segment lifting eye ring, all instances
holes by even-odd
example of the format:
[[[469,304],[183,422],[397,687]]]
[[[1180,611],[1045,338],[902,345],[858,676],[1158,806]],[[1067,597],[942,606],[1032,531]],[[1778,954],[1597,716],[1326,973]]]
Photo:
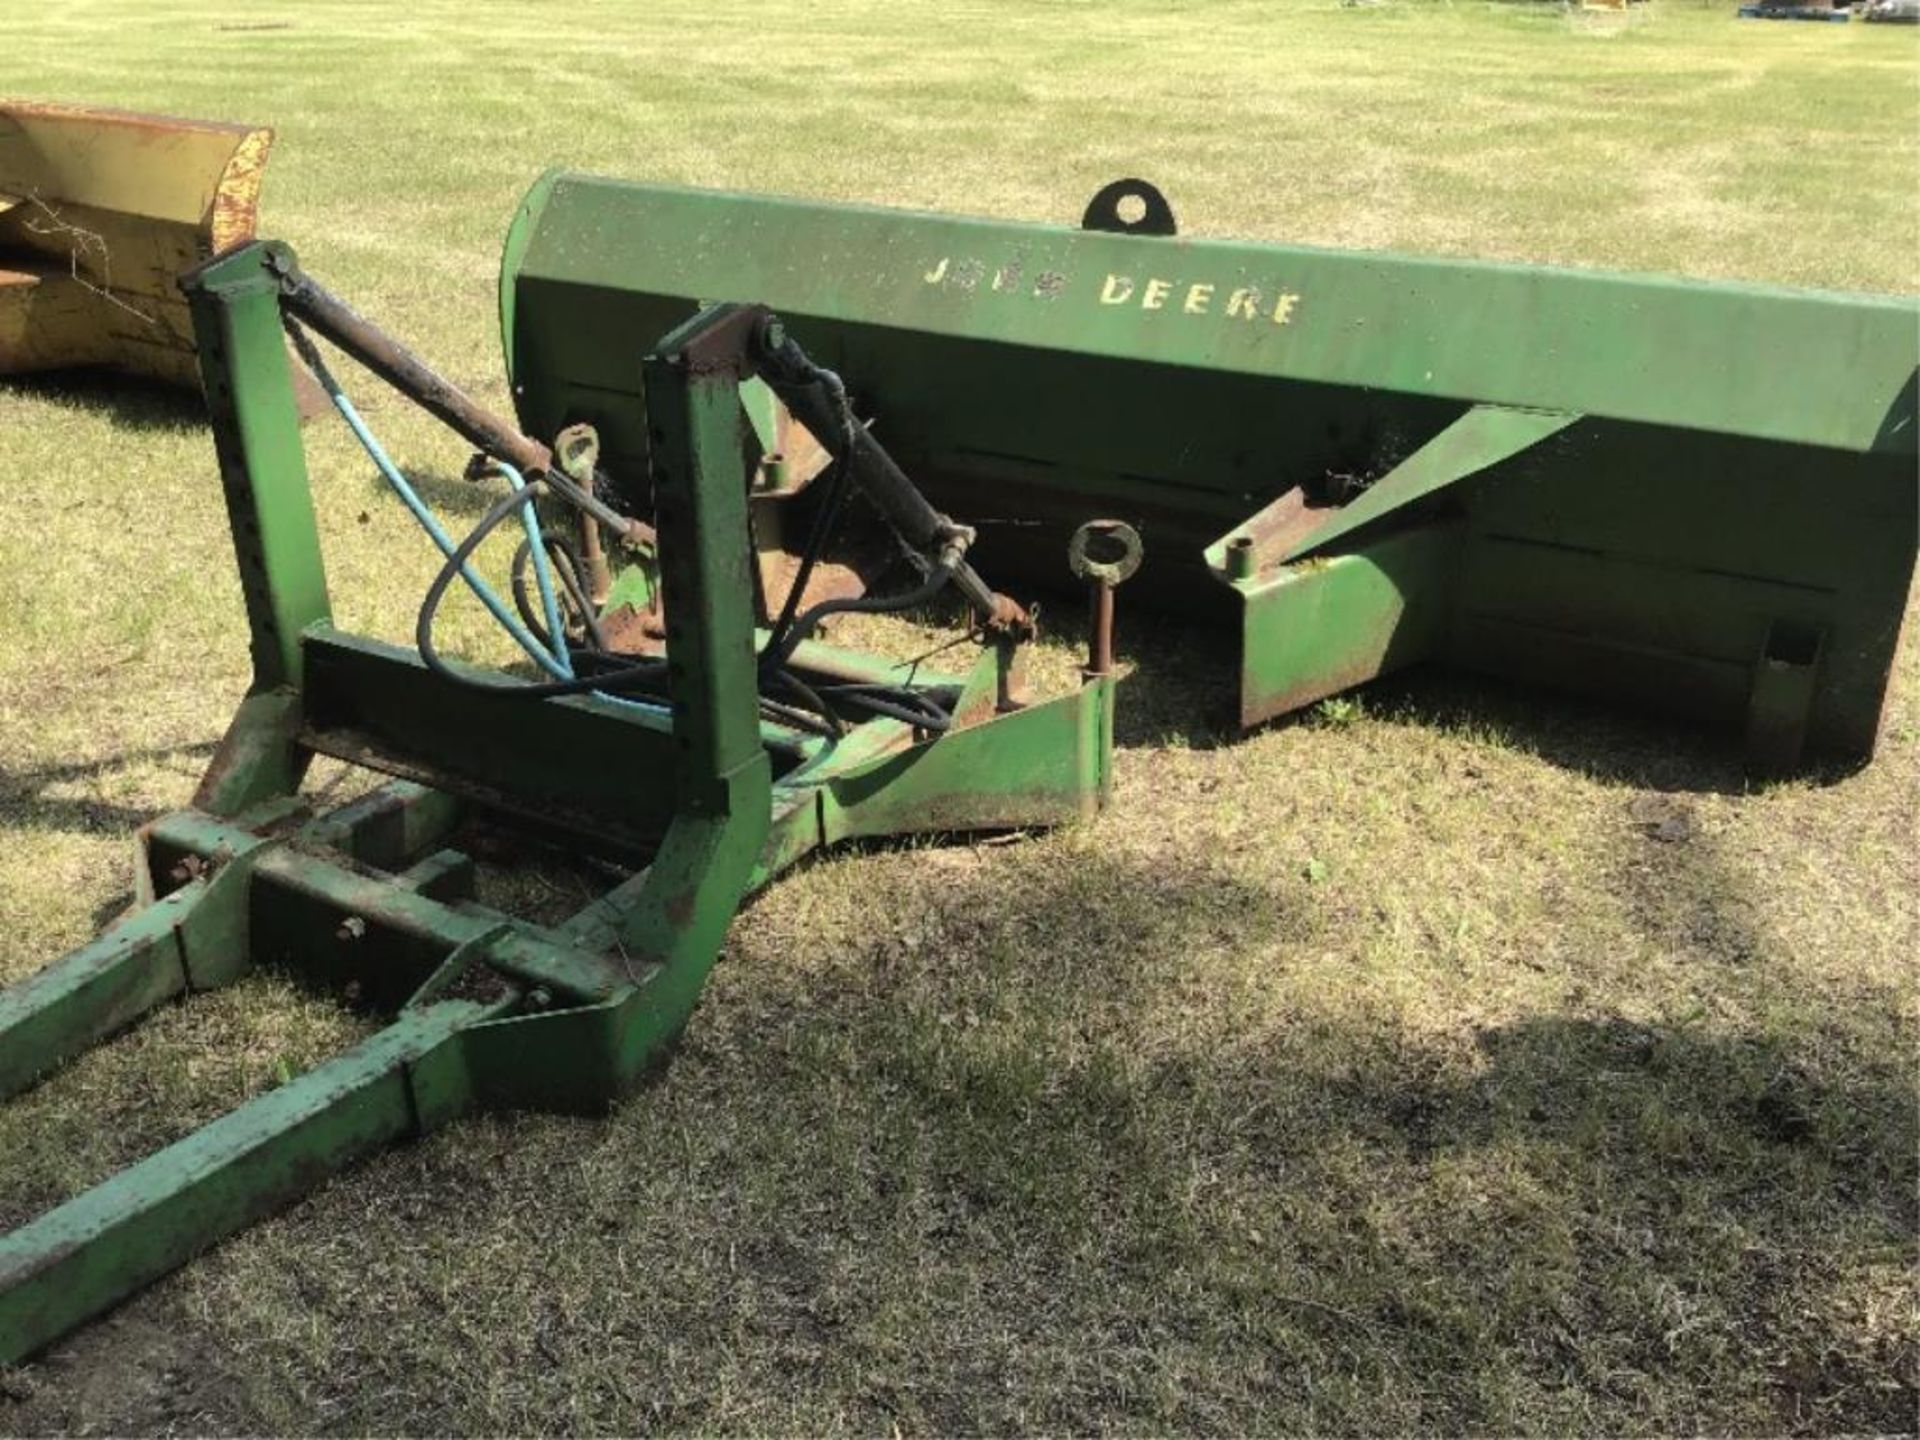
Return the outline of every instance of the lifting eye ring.
[[[1076,578],[1108,586],[1117,586],[1132,576],[1140,565],[1144,547],[1138,532],[1123,520],[1097,519],[1082,524],[1074,533],[1070,542],[1068,556],[1069,567]]]
[[[1168,201],[1159,189],[1147,181],[1136,178],[1123,178],[1110,183],[1097,192],[1086,208],[1081,223],[1083,230],[1135,235],[1171,237],[1177,233],[1175,218]],[[1127,210],[1134,213],[1123,213],[1122,207],[1128,200],[1136,203]]]

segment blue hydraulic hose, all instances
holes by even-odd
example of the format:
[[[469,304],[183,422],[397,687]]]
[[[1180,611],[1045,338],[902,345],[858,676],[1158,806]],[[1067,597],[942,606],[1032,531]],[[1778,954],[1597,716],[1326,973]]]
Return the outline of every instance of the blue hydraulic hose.
[[[564,641],[564,633],[550,567],[536,506],[530,503],[520,508],[523,526],[530,549],[533,569],[554,659],[563,671],[565,678],[574,678],[574,671]],[[496,461],[497,466],[506,476],[512,489],[517,492],[526,489],[525,479],[515,467],[503,461]]]
[[[531,502],[520,507],[522,525],[527,539],[552,648],[543,647],[469,564],[463,562],[458,571],[474,594],[531,659],[556,680],[570,681],[576,678],[565,640],[548,554],[535,508]],[[380,444],[301,330],[288,324],[296,346],[349,427],[389,485],[401,499],[446,558],[451,559],[457,548],[421,497]],[[588,692],[607,703],[657,713],[670,711],[670,706],[596,690]],[[495,459],[516,493],[527,488],[525,478],[514,466]]]
[[[548,609],[550,632],[561,658],[540,644],[510,611],[468,562],[461,564],[460,574],[474,594],[532,660],[557,680],[574,679],[571,663],[565,658],[547,566],[544,546],[538,542],[538,524],[530,503],[520,509],[532,545],[543,603]],[[321,378],[336,408],[386,480],[445,556],[451,558],[457,546],[363,421],[354,405],[329,375]],[[511,466],[503,466],[516,490],[524,488],[525,481]]]

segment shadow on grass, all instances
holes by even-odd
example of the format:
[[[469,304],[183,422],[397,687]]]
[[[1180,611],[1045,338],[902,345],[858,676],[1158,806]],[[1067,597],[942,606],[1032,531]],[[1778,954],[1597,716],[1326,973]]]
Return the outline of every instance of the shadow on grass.
[[[0,763],[0,820],[29,834],[38,831],[73,831],[123,836],[131,847],[135,831],[158,813],[157,808],[124,804],[87,795],[55,796],[47,792],[70,785],[86,788],[101,777],[135,764],[211,757],[217,743],[211,740],[89,758],[20,772]],[[95,907],[91,919],[94,928],[100,931],[121,917],[133,900],[132,890],[122,890]]]
[[[1248,983],[1233,957],[1311,949],[1313,918],[1205,863],[1149,868],[1082,855],[1071,863],[929,885],[909,918],[881,922],[774,992],[714,1000],[709,1024],[771,1043],[798,1087],[841,1065],[829,1092],[866,1113],[857,1233],[912,1210],[918,1272],[986,1294],[988,1315],[946,1315],[936,1327],[996,1326],[1005,1346],[938,1382],[901,1387],[868,1418],[939,1430],[998,1429],[1010,1419],[974,1383],[1044,1397],[1071,1349],[1091,1389],[1024,1413],[1052,1427],[1097,1428],[1141,1398],[1141,1355],[1186,1356],[1195,1368],[1151,1422],[1174,1429],[1273,1423],[1287,1429],[1514,1429],[1548,1416],[1590,1429],[1898,1430],[1912,1420],[1920,1362],[1910,1334],[1864,1321],[1860,1274],[1912,1250],[1918,1232],[1911,1078],[1903,1057],[1831,1018],[1792,1036],[1709,1024],[1651,1023],[1608,1013],[1541,1015],[1479,1029],[1463,1049],[1409,1033],[1393,1016],[1331,997],[1276,1022],[1207,991],[1214,960],[1229,993]],[[824,1279],[813,1243],[777,1222],[742,1239],[742,1254],[800,1307]],[[1301,1377],[1338,1377],[1327,1412],[1306,1405]],[[704,1061],[732,1048],[702,1025],[689,1044]],[[792,1175],[802,1193],[830,1183]]]
[[[1208,750],[1235,743],[1243,734],[1238,723],[1238,642],[1231,632],[1207,621],[1188,621],[1128,607],[1125,588],[1116,593],[1115,658],[1126,673],[1115,702],[1115,744],[1123,748],[1158,748],[1174,745],[1193,750]],[[1045,612],[1048,632],[1084,650],[1089,630],[1085,604],[1056,597]]]
[[[1760,783],[1745,770],[1739,734],[1595,699],[1424,663],[1342,693],[1338,698],[1372,714],[1445,732],[1484,737],[1606,784],[1675,792],[1743,794]],[[1115,744],[1124,748],[1182,747],[1201,751],[1231,745],[1258,731],[1317,723],[1320,711],[1313,705],[1244,731],[1238,721],[1240,643],[1231,630],[1209,623],[1127,611],[1124,589],[1120,594],[1117,643],[1121,660],[1132,665],[1116,701]],[[1084,644],[1088,625],[1080,611],[1058,603],[1047,615],[1049,632],[1076,645]],[[1807,773],[1821,783],[1834,783],[1860,771],[1865,761],[1823,763]]]
[[[1801,1028],[1649,1020],[1617,1008],[1529,1015],[1448,1036],[1410,1027],[1373,979],[1302,985],[1353,919],[1282,883],[1254,883],[1200,846],[1154,862],[1071,843],[1061,850],[898,848],[757,901],[671,1067],[610,1122],[479,1119],[325,1193],[218,1285],[263,1286],[293,1265],[299,1312],[329,1337],[324,1352],[257,1338],[241,1362],[206,1312],[152,1364],[207,1363],[230,1380],[270,1351],[273,1377],[213,1385],[198,1429],[286,1429],[290,1419],[247,1407],[290,1382],[295,1410],[342,1432],[395,1427],[378,1395],[419,1396],[421,1430],[522,1430],[591,1396],[593,1429],[743,1429],[725,1395],[802,1393],[859,1429],[1285,1431],[1897,1431],[1910,1421],[1920,1373],[1911,1329],[1869,1317],[1918,1232],[1910,1073],[1879,1022],[1807,994]],[[1747,913],[1710,844],[1633,838],[1606,880],[1634,891],[1630,924],[1713,963],[1765,968],[1778,947]],[[418,1220],[436,1232],[434,1304],[366,1313],[370,1286],[418,1287]],[[0,1430],[73,1429],[65,1380],[0,1409]],[[161,1387],[132,1384],[89,1423],[121,1432],[151,1427]],[[62,1371],[115,1366],[119,1332],[105,1325],[62,1347]],[[119,759],[15,776],[0,796],[87,776]],[[873,888],[889,903],[832,905],[834,883]],[[469,1367],[514,1376],[511,1388],[478,1386]],[[647,1276],[644,1305],[620,1288],[627,1273]],[[130,1312],[151,1319],[179,1301],[157,1296]],[[406,1215],[367,1198],[407,1194]],[[583,1248],[619,1263],[574,1265]]]
[[[9,377],[0,382],[0,389],[63,408],[98,413],[111,418],[119,427],[137,430],[175,430],[205,427],[208,419],[205,405],[198,391],[102,368],[93,368]]]
[[[440,516],[453,516],[478,520],[505,492],[500,483],[470,482],[459,476],[436,470],[402,467],[402,472],[427,504]],[[376,470],[365,477],[370,497],[397,503],[388,484]],[[398,522],[411,526],[414,522],[401,511],[396,510]],[[517,534],[517,525],[509,523],[508,532]],[[456,540],[464,537],[456,533]]]
[[[1369,711],[1451,732],[1483,736],[1604,784],[1673,792],[1745,794],[1765,784],[1746,769],[1739,732],[1595,698],[1572,695],[1497,677],[1472,675],[1435,666],[1419,666],[1353,692]],[[1820,783],[1835,783],[1859,772],[1867,760],[1815,762],[1804,774]]]
[[[1739,734],[1673,716],[1636,710],[1626,705],[1424,663],[1342,693],[1338,698],[1372,714],[1441,731],[1485,738],[1606,784],[1674,792],[1744,794],[1760,784],[1744,767]],[[1238,723],[1239,642],[1229,631],[1154,615],[1128,615],[1122,601],[1118,641],[1123,660],[1134,663],[1116,702],[1115,741],[1121,747],[1210,749],[1235,743],[1259,730],[1317,723],[1319,711],[1314,705],[1243,732]],[[1861,770],[1866,761],[1826,761],[1805,772],[1819,783],[1835,783]],[[1056,635],[1084,644],[1087,623],[1075,613],[1048,617]]]
[[[65,785],[81,785],[136,764],[211,757],[217,742],[209,740],[83,759],[19,772],[0,764],[0,816],[23,827],[96,832],[121,832],[131,838],[134,830],[154,817],[155,810],[84,796],[51,796],[47,792]]]
[[[1911,1075],[1833,1019],[1784,1035],[1593,1014],[1546,1014],[1484,1027],[1452,1047],[1406,1027],[1392,1009],[1287,984],[1328,923],[1289,894],[1246,882],[1205,854],[1154,864],[1079,851],[1023,864],[1018,852],[913,849],[846,883],[880,886],[896,903],[821,910],[821,894],[756,907],[666,1074],[609,1121],[480,1119],[374,1162],[374,1174],[334,1186],[216,1275],[186,1330],[133,1368],[209,1367],[194,1428],[395,1428],[398,1402],[421,1432],[526,1430],[562,1411],[593,1430],[748,1428],[728,1397],[761,1395],[760,1426],[833,1414],[845,1429],[1259,1431],[1899,1431],[1912,1417],[1917,1362],[1910,1334],[1862,1322],[1861,1271],[1911,1253],[1916,1228]],[[4,1430],[151,1429],[164,1388],[133,1376],[81,1416],[74,1379],[107,1367],[181,1303],[173,1287],[63,1345],[0,1410]],[[432,1303],[407,1299],[431,1256]],[[300,1322],[262,1329],[282,1305]]]

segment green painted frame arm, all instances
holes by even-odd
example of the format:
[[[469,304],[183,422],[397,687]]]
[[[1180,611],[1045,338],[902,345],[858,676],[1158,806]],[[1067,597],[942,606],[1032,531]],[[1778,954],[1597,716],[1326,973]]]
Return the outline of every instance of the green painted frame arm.
[[[1317,553],[1445,488],[1478,475],[1565,430],[1582,417],[1563,412],[1476,405],[1345,504],[1311,507],[1299,490],[1291,490],[1206,547],[1208,567],[1230,583],[1240,587],[1258,583],[1261,572]]]
[[[758,309],[713,306],[676,331],[645,361],[646,419],[668,615],[669,713],[577,699],[478,699],[411,653],[333,631],[280,331],[277,284],[295,271],[290,251],[261,245],[221,258],[189,280],[254,649],[255,679],[192,807],[143,830],[142,910],[24,984],[0,993],[0,1097],[20,1089],[171,997],[232,982],[258,959],[295,968],[310,984],[348,986],[396,1019],[352,1050],[270,1091],[0,1239],[0,1364],[12,1363],[383,1144],[431,1130],[476,1105],[600,1111],[630,1089],[685,1024],[745,895],[806,852],[856,835],[1053,823],[1092,813],[1110,782],[1112,679],[1034,706],[1012,700],[1005,653],[985,655],[960,693],[964,724],[943,736],[916,736],[898,720],[875,720],[787,771],[779,788],[759,714],[740,389]],[[650,865],[558,928],[512,918],[470,901],[471,862],[442,846],[459,818],[463,793],[524,816],[553,805],[554,766],[526,758],[553,749],[609,797],[601,815],[646,809],[636,833],[660,834]],[[296,790],[308,753],[328,752],[430,783],[399,780],[315,820]]]
[[[252,685],[201,784],[195,803],[213,814],[232,814],[271,795],[296,790],[311,756],[295,742],[303,677],[302,640],[309,628],[330,622],[331,611],[280,308],[281,276],[293,262],[284,247],[257,242],[212,260],[181,278],[196,332],[201,371],[250,632],[254,674]]]
[[[711,308],[669,335],[645,364],[670,671],[678,811],[651,866],[594,911],[595,919],[567,932],[575,941],[603,946],[610,940],[651,947],[661,966],[629,1005],[624,1048],[635,1070],[684,1025],[748,887],[771,825],[772,768],[760,738],[740,396],[756,311],[725,305]],[[619,917],[611,937],[602,928],[609,912]]]

